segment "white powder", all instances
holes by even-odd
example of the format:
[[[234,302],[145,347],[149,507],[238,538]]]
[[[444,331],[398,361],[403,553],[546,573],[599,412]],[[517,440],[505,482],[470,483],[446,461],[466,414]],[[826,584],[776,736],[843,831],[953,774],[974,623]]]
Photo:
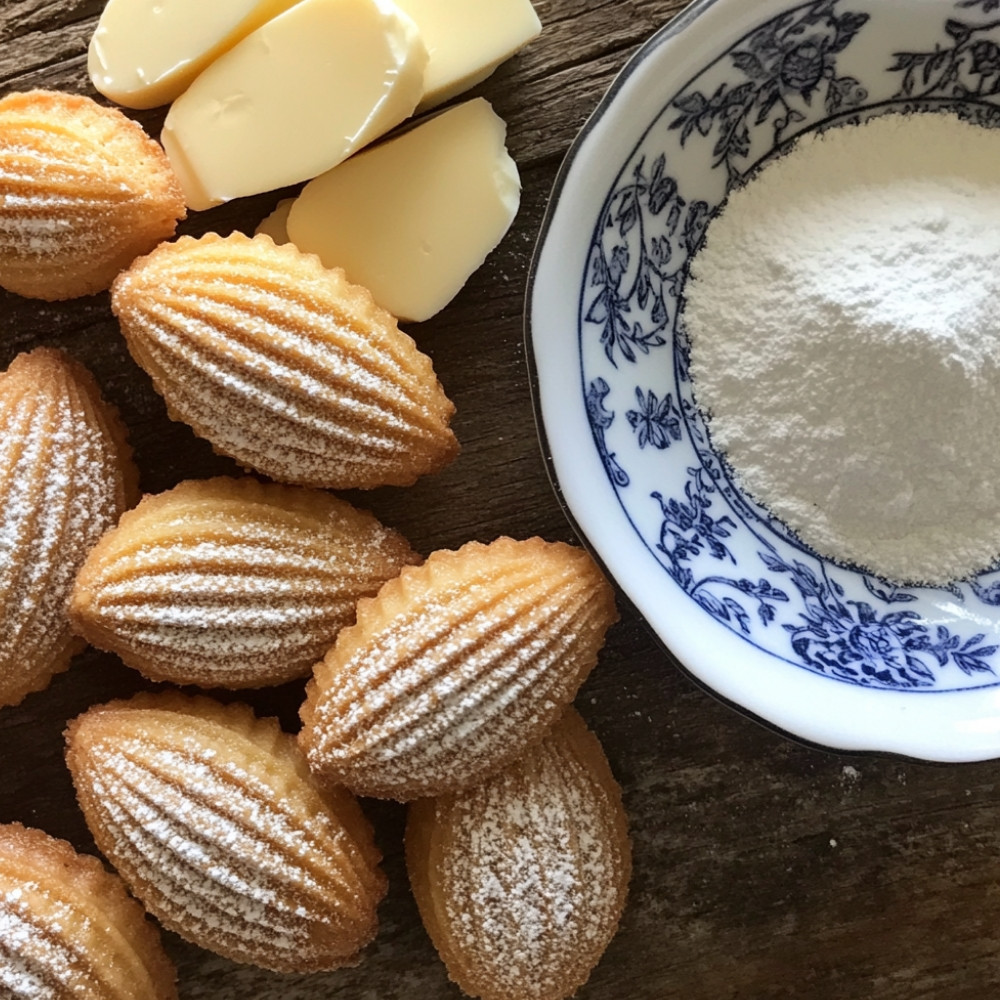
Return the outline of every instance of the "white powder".
[[[696,399],[708,418],[713,445],[724,454],[744,488],[820,553],[896,581],[939,583],[968,576],[996,562],[1000,545],[1000,134],[941,114],[892,115],[806,137],[730,198],[693,262],[685,310]]]

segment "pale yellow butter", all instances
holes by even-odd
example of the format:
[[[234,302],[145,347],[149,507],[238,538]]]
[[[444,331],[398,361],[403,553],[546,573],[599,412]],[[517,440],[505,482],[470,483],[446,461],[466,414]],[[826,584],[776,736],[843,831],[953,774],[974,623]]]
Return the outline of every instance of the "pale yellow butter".
[[[425,93],[420,105],[422,110],[442,103],[485,79],[502,63],[541,31],[541,24],[530,0],[395,0],[416,23],[427,46],[430,57],[424,83]]]
[[[427,51],[412,20],[388,0],[303,0],[253,32],[205,69],[171,108],[160,138],[183,187],[189,207],[201,210],[237,197],[251,195],[293,184],[324,172],[412,114],[422,94]]]
[[[519,207],[520,185],[517,168],[505,149],[505,125],[486,100],[478,98],[443,111],[401,134],[355,156],[308,184],[293,204],[287,220],[288,236],[301,250],[318,254],[327,267],[342,266],[351,281],[367,287],[378,303],[403,320],[422,321],[437,313],[452,299],[506,233]]]
[[[242,38],[291,6],[299,0],[108,0],[89,45],[88,72],[96,89],[115,102],[131,108],[144,109],[166,104],[178,97],[205,67]]]
[[[276,245],[282,245],[288,243],[287,220],[295,198],[288,197],[279,201],[272,212],[259,223],[255,230],[255,235],[268,235]]]

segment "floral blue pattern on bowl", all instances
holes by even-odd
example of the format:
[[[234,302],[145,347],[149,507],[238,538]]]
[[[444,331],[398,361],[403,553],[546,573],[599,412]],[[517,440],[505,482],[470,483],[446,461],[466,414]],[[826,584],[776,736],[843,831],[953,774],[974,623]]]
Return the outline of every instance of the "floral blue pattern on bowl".
[[[992,126],[1000,122],[1000,0],[816,0],[806,3],[701,0],[647,44],[621,76],[568,158],[556,191],[559,200],[574,198],[573,212],[586,221],[567,223],[555,209],[545,225],[532,280],[530,330],[538,374],[541,412],[555,471],[580,530],[670,647],[678,632],[662,624],[649,588],[693,629],[722,628],[792,672],[807,671],[829,684],[916,695],[985,691],[1000,685],[1000,572],[940,588],[902,588],[819,557],[739,491],[712,447],[693,399],[682,310],[687,264],[728,192],[800,133],[891,112],[942,111]],[[823,741],[806,713],[785,705],[769,714],[766,693],[747,706],[745,676],[729,691],[724,668],[700,669],[700,660],[713,654],[702,646],[681,661],[719,693],[802,737]],[[568,489],[569,447],[591,448],[618,506],[614,514],[577,488]],[[1000,722],[989,748],[926,751],[922,736],[910,741],[852,734],[833,745],[888,749],[947,760],[1000,754]],[[622,532],[631,532],[659,572],[632,582],[630,564],[613,565]],[[567,380],[555,368],[576,369],[580,406],[566,416]],[[699,43],[687,74],[670,59],[691,35]],[[562,311],[555,295],[574,296],[572,338]],[[586,421],[588,435],[556,426],[579,415]],[[635,135],[632,143],[613,145],[606,136]],[[545,254],[573,259],[557,266]],[[775,686],[773,668],[763,685]],[[542,340],[559,336],[559,347]]]

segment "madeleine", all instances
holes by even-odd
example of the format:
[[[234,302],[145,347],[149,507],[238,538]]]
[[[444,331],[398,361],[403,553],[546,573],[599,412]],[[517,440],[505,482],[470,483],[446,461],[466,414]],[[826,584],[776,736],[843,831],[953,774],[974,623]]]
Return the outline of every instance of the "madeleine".
[[[516,762],[479,786],[410,805],[406,834],[406,856],[411,885],[425,926],[452,978],[467,994],[486,1000],[563,1000],[584,984],[616,932],[625,904],[631,868],[631,852],[621,794],[599,742],[572,708],[545,739]]]
[[[311,768],[322,780],[346,785],[358,794],[405,800],[451,791],[479,781],[502,768],[543,736],[560,715],[596,662],[607,629],[617,617],[612,588],[588,554],[580,548],[535,538],[524,541],[502,538],[490,544],[470,543],[455,551],[437,551],[420,567],[408,567],[373,598],[359,601],[357,623],[341,631],[333,647],[315,670],[301,714],[304,725],[299,738]]]
[[[0,828],[0,995],[13,1000],[72,1000],[177,1000],[176,974],[160,943],[159,934],[139,904],[128,895],[120,879],[105,870],[97,858],[77,853],[69,843],[13,822]]]
[[[353,623],[356,603],[419,558],[401,535],[383,526],[373,515],[327,493],[295,487],[222,477],[204,481],[187,481],[162,494],[147,497],[104,536],[86,560],[76,580],[68,610],[74,629],[95,646],[113,652],[150,679],[210,687],[244,688],[278,684],[307,674],[345,625]]]
[[[49,300],[69,299],[106,290],[121,269],[171,235],[186,212],[181,187],[161,147],[120,111],[101,106],[86,96],[37,90],[6,95],[0,105],[0,286],[24,296]]]
[[[373,938],[377,924],[375,908],[387,889],[370,827],[353,797],[340,789],[321,797],[292,738],[281,732],[276,720],[258,720],[248,707],[170,692],[94,707],[71,722],[67,730],[67,759],[81,808],[98,847],[145,906],[164,925],[193,943],[234,960],[281,972],[311,972],[357,964],[359,950]]]
[[[84,367],[57,350],[42,348],[18,356],[0,378],[0,649],[0,705],[15,705],[28,693],[45,688],[54,674],[68,667],[71,657],[85,646],[71,631],[65,607],[77,572],[91,548],[135,498],[138,478],[126,440],[126,432],[114,409],[104,402],[94,378]]]
[[[113,283],[112,305],[134,359],[147,371],[174,419],[185,423],[221,453],[273,479],[291,484],[337,489],[411,485],[419,476],[439,470],[456,456],[459,447],[449,424],[454,408],[437,379],[430,361],[363,287],[348,283],[341,269],[325,270],[318,258],[288,245],[278,247],[266,234],[251,238],[235,233],[225,238],[212,234],[197,240],[187,237],[165,244],[136,262]]]

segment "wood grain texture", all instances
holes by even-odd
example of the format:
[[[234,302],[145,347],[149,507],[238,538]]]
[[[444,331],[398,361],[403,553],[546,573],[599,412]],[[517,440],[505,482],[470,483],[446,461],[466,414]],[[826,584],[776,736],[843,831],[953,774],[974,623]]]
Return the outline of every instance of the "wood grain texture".
[[[1000,989],[1000,795],[996,763],[938,767],[879,757],[838,756],[795,745],[718,703],[683,675],[623,601],[623,616],[576,704],[602,741],[624,789],[634,843],[635,878],[622,928],[580,1000],[922,1000],[982,1000]],[[562,155],[627,58],[648,35],[682,8],[680,0],[535,0],[545,29],[540,38],[478,89],[510,124],[509,145],[520,165],[524,187],[521,213],[511,233],[446,312],[411,331],[429,354],[458,409],[454,426],[464,452],[448,470],[409,489],[348,496],[405,533],[420,552],[508,534],[572,540],[572,533],[553,494],[536,440],[521,330],[525,281],[536,236]],[[379,936],[359,968],[318,976],[277,976],[215,958],[168,935],[186,1000],[403,1000],[457,1000],[421,926],[402,865],[402,807],[370,802],[391,883]],[[187,478],[237,471],[184,428],[167,420],[162,403],[128,355],[104,296],[51,306],[0,294],[0,367],[36,343],[62,347],[91,367],[131,428],[145,491],[161,491]],[[62,761],[64,722],[95,702],[130,694],[144,683],[113,658],[89,650],[46,691],[0,714],[0,821],[19,819],[93,851]],[[0,6],[0,81],[5,91],[39,85],[88,92],[84,52],[101,0],[8,0]],[[276,192],[192,217],[185,232],[251,230],[282,195]],[[296,728],[300,684],[253,695],[254,707]],[[156,135],[163,112],[136,115]]]

